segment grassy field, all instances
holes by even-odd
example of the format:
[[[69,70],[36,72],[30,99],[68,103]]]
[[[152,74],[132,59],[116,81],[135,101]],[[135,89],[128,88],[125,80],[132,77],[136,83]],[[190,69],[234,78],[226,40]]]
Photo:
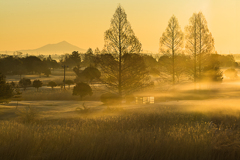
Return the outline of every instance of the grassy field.
[[[84,97],[84,101],[79,101],[79,96],[72,96],[72,87],[64,91],[58,87],[54,89],[44,86],[37,92],[35,88],[28,88],[22,94],[21,101],[11,101],[9,104],[0,104],[0,159],[6,160],[11,159],[24,159],[22,160],[39,159],[49,160],[56,159],[97,159],[101,159],[105,160],[110,159],[132,159],[140,160],[144,159],[171,160],[177,159],[196,160],[221,160],[225,159],[230,160],[240,159],[240,83],[237,81],[226,81],[219,85],[210,84],[197,86],[197,90],[193,90],[193,86],[187,84],[177,85],[173,88],[169,87],[162,88],[135,94],[138,96],[155,96],[155,104],[126,104],[110,106],[105,106],[98,100],[103,90],[100,86],[95,86],[93,96]]]
[[[215,106],[220,103],[215,99],[209,102],[205,101],[205,104],[200,101],[165,102],[152,105],[135,105],[109,106],[111,107],[104,106],[99,102],[85,101],[86,110],[82,108],[84,102],[74,101],[41,101],[37,102],[29,101],[20,101],[17,110],[15,101],[1,106],[0,112],[1,116],[8,114],[5,118],[0,121],[0,159],[139,159],[192,159],[240,159],[240,110],[230,105],[224,108],[220,106]],[[235,102],[239,102],[236,98]],[[227,100],[223,103],[228,103]]]

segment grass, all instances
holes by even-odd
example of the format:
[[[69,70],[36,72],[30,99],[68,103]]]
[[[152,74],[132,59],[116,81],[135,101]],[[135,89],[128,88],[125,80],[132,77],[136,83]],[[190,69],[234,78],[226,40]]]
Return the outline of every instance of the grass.
[[[128,110],[124,112],[115,110],[115,114],[110,114],[104,113],[100,116],[94,117],[94,113],[88,117],[51,119],[36,119],[29,123],[24,123],[18,120],[0,121],[0,159],[61,159],[135,159],[139,160],[144,159],[161,159],[165,160],[174,159],[183,159],[196,160],[202,159],[206,160],[211,159],[226,159],[231,160],[240,158],[240,127],[239,129],[240,119],[239,114],[234,115],[217,112],[184,112],[176,108],[160,106],[151,108],[147,108]]]
[[[72,93],[72,88],[68,89],[70,88],[66,87],[66,90],[65,90],[58,88],[54,88],[53,91],[50,87],[48,88],[39,88],[39,92],[38,90],[37,92],[35,88],[27,88],[27,90],[23,91],[21,96],[22,100],[29,101],[33,101],[50,100],[65,100],[70,101],[68,100],[74,101],[78,101],[80,100],[80,96],[73,96]],[[94,100],[92,101],[100,100],[101,91],[97,91],[95,90],[93,95],[91,96],[87,96],[82,99],[84,100]]]

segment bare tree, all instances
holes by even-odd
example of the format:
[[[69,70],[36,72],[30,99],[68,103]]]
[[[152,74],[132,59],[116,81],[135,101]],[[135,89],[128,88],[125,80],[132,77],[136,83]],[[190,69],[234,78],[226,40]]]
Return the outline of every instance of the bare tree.
[[[162,35],[160,39],[160,52],[163,54],[171,55],[172,63],[171,61],[172,70],[171,75],[172,73],[172,78],[173,86],[175,83],[176,70],[175,67],[175,59],[177,54],[181,53],[181,52],[183,48],[183,33],[181,30],[180,26],[179,26],[177,18],[173,15],[170,19],[168,23],[168,26],[165,31]]]
[[[187,52],[192,55],[193,61],[193,75],[194,81],[196,84],[197,79],[200,79],[202,75],[203,68],[205,56],[206,54],[213,53],[214,49],[214,40],[207,26],[207,22],[202,12],[197,13],[194,13],[192,17],[189,20],[189,25],[185,27],[186,36],[186,45],[185,47]]]
[[[136,37],[131,27],[129,22],[127,20],[127,16],[124,10],[121,6],[118,6],[118,7],[115,12],[111,21],[110,27],[105,33],[105,45],[104,47],[107,52],[112,54],[116,56],[113,58],[115,58],[118,64],[117,69],[118,73],[117,80],[117,84],[118,92],[119,96],[122,96],[122,91],[123,87],[122,80],[123,72],[124,68],[122,68],[123,59],[122,58],[124,54],[129,53],[139,53],[142,45]]]

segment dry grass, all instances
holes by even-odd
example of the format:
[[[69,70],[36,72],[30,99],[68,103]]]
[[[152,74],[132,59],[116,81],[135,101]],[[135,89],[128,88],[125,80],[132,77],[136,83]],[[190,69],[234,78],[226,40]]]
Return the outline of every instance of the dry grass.
[[[58,87],[57,87],[52,90],[50,87],[46,88],[39,88],[39,92],[38,90],[37,92],[35,88],[27,88],[27,90],[22,92],[22,100],[29,101],[33,101],[50,100],[65,100],[70,101],[68,100],[75,101],[77,100],[80,101],[80,96],[73,96],[72,93],[72,88],[69,89],[66,85],[66,90],[62,90]],[[94,92],[92,96],[87,96],[82,99],[85,100],[91,100],[93,101],[100,100],[100,97],[102,92],[100,91],[94,90]]]
[[[231,160],[240,158],[240,142],[239,131],[240,117],[231,115],[196,112],[185,112],[169,107],[159,106],[150,109],[148,108],[135,110],[127,110],[124,112],[114,111],[119,114],[104,114],[95,118],[91,118],[45,119],[38,119],[30,123],[23,123],[17,120],[5,121],[0,121],[0,159],[80,159],[135,159],[139,160],[144,159],[190,159],[188,160],[202,159],[206,160],[211,159],[227,159]]]

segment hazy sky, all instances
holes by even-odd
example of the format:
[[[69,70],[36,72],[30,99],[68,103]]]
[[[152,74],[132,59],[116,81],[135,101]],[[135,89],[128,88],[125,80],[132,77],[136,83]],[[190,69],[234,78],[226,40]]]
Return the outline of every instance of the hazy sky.
[[[104,43],[104,32],[109,28],[111,19],[119,3],[125,9],[130,23],[136,35],[142,44],[144,50],[148,50],[154,53],[158,52],[159,46],[159,40],[167,25],[168,21],[173,14],[178,18],[182,31],[188,23],[189,18],[196,12],[202,11],[207,20],[209,29],[215,40],[215,47],[218,53],[240,53],[240,45],[238,45],[238,39],[240,36],[240,10],[240,4],[239,0],[0,0],[0,51],[11,51],[25,49],[35,49],[47,44],[56,43],[64,40],[83,49],[87,49],[90,47],[94,49],[97,47],[102,50]]]

